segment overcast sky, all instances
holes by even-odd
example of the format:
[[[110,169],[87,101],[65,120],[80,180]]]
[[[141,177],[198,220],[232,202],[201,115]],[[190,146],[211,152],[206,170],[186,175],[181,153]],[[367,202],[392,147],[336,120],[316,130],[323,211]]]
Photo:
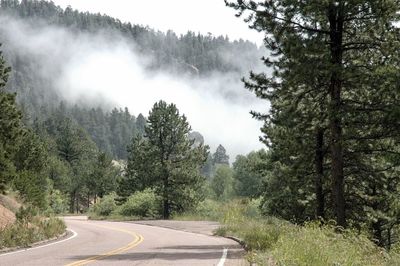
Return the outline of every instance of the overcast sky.
[[[253,30],[249,29],[247,24],[240,18],[235,17],[235,10],[226,7],[223,0],[119,0],[52,0],[58,5],[65,7],[69,5],[73,8],[81,11],[98,12],[118,18],[122,21],[137,24],[147,25],[157,30],[166,31],[170,29],[180,34],[185,33],[189,30],[205,34],[209,32],[215,35],[228,35],[230,39],[238,39],[240,38],[250,40],[260,45],[262,41],[262,35]]]

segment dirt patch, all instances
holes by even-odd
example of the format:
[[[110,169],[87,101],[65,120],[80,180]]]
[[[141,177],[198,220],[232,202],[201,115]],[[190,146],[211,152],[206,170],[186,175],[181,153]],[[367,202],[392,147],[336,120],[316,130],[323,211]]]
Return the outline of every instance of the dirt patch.
[[[1,229],[10,224],[14,223],[14,222],[16,219],[15,215],[13,212],[1,205],[0,206],[0,229]]]
[[[21,206],[21,204],[13,197],[9,195],[8,196],[4,195],[0,195],[0,205],[1,205],[14,213],[16,213]]]
[[[218,222],[208,221],[186,221],[164,220],[150,220],[148,221],[134,221],[133,223],[148,225],[163,227],[177,230],[189,232],[202,234],[209,235],[213,235],[213,231],[217,229],[220,225]]]

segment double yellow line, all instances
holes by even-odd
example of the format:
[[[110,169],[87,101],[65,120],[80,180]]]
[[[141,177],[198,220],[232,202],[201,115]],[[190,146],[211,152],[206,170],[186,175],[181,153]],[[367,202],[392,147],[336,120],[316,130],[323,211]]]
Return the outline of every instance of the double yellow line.
[[[101,227],[112,230],[126,233],[134,237],[135,239],[131,242],[128,244],[124,246],[99,255],[93,256],[86,259],[65,265],[66,266],[79,266],[88,264],[95,261],[100,260],[104,258],[118,254],[119,254],[132,248],[138,245],[144,240],[143,236],[127,230],[112,227],[97,225],[95,226]]]

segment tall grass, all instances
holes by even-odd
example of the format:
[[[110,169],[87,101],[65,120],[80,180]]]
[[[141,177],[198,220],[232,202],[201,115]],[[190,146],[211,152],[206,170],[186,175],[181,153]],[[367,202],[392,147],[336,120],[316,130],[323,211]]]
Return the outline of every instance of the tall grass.
[[[32,213],[31,211],[27,211],[27,209],[23,209],[17,213],[17,221],[13,224],[7,226],[1,229],[0,230],[0,249],[14,247],[20,247],[18,246],[26,247],[36,242],[55,237],[60,235],[65,232],[66,227],[64,222],[60,219],[54,217],[46,218],[35,215],[31,215]]]
[[[26,223],[19,221],[0,230],[0,249],[21,246],[26,247],[36,242],[43,240],[52,238],[60,235],[65,232],[66,227],[63,221],[57,218],[42,218],[37,217],[30,223]]]
[[[400,265],[400,253],[394,249],[389,253],[383,249],[376,246],[367,236],[351,230],[344,230],[337,234],[337,228],[332,225],[322,225],[316,222],[310,223],[303,226],[297,225],[272,217],[262,217],[257,209],[258,202],[247,200],[235,200],[225,203],[206,203],[212,207],[209,212],[208,218],[216,217],[222,224],[215,234],[225,236],[232,236],[242,239],[248,251],[247,259],[259,265],[290,265],[297,266],[353,265],[373,266],[386,265]],[[207,218],[207,213],[203,208],[201,218]]]

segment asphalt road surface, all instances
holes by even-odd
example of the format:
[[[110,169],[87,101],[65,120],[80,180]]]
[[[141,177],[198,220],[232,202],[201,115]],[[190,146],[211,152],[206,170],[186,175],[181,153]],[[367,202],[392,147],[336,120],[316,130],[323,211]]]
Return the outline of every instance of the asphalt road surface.
[[[235,266],[244,264],[242,259],[243,251],[237,243],[229,239],[186,232],[154,226],[120,222],[90,221],[80,218],[64,218],[72,234],[65,239],[30,249],[17,251],[0,255],[0,266],[31,265],[51,266],[58,265],[66,265],[70,266],[85,265],[191,265],[230,265]]]

